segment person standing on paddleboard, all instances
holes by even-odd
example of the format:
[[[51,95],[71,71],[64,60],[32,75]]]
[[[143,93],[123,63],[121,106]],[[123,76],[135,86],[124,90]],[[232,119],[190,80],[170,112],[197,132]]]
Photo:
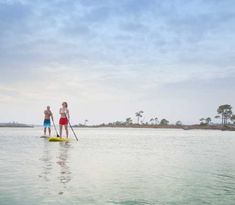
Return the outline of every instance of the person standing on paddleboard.
[[[44,134],[46,137],[46,131],[48,128],[49,136],[51,136],[51,123],[50,119],[52,119],[53,122],[53,115],[50,109],[50,106],[47,106],[46,110],[44,112],[44,124],[43,122],[44,128]]]
[[[60,137],[62,137],[62,131],[64,125],[64,127],[66,132],[66,136],[68,139],[68,125],[70,117],[69,113],[68,106],[67,102],[63,102],[62,104],[62,108],[60,108],[59,112],[61,116],[60,117],[59,123],[60,127]]]

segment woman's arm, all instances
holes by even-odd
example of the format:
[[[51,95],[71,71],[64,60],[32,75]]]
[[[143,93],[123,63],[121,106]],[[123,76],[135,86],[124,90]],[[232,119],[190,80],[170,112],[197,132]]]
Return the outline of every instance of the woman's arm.
[[[68,108],[67,110],[67,117],[70,122],[70,114]]]

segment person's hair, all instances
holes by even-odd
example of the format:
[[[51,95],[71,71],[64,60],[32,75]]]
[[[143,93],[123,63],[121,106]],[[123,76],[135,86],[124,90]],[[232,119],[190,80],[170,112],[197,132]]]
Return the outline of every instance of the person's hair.
[[[65,105],[66,109],[68,106],[67,102],[63,102],[62,105]]]

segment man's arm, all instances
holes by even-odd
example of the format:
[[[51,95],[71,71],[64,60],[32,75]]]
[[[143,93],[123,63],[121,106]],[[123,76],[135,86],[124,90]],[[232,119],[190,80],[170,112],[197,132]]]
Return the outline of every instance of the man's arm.
[[[53,114],[51,111],[51,117],[52,121],[54,121]]]

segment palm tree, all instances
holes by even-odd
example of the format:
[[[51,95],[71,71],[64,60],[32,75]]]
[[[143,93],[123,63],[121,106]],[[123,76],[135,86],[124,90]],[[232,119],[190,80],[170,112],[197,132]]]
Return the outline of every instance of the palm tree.
[[[154,122],[154,118],[151,118],[150,121],[150,122],[153,126]]]
[[[159,124],[158,123],[158,118],[156,116],[154,119],[155,121],[155,125]]]
[[[84,126],[86,126],[87,121],[88,122],[87,118],[84,122]]]
[[[225,105],[220,105],[217,110],[217,113],[221,115],[222,123],[223,125],[227,124],[228,119],[230,119],[232,115],[232,106],[228,104],[223,104]]]
[[[205,124],[204,121],[206,120],[203,118],[200,119],[200,123],[201,125]]]
[[[221,117],[218,115],[217,115],[213,118],[218,119]]]
[[[209,125],[211,122],[212,121],[210,117],[209,117],[205,119],[207,125]]]
[[[126,123],[125,121],[126,125],[128,125],[132,124],[132,120],[129,116],[129,118],[126,118]]]
[[[141,121],[141,124],[144,124],[145,117],[141,116],[143,117]]]
[[[230,119],[233,123],[234,125],[235,123],[235,115],[232,115]]]
[[[137,122],[139,125],[140,118],[144,117],[143,116],[144,111],[141,110],[141,111],[135,113],[135,114],[137,118]]]

